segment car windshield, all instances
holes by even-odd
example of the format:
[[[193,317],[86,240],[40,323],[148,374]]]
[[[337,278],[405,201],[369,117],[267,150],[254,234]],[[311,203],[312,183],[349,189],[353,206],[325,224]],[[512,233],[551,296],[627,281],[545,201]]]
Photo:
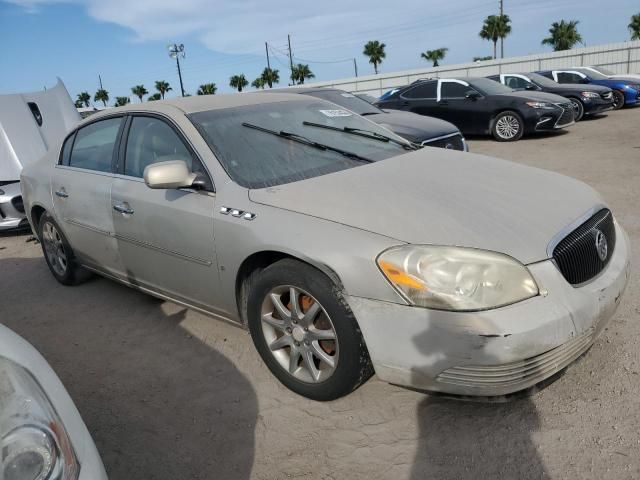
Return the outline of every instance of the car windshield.
[[[616,74],[612,71],[603,67],[599,66],[598,66],[591,67],[591,68],[602,74],[608,76],[612,76]]]
[[[319,90],[315,91],[309,92],[305,94],[332,102],[356,113],[360,115],[376,114],[383,113],[381,110],[362,99],[348,92],[333,90]]]
[[[593,70],[580,68],[575,70],[579,72],[594,80],[606,80],[609,78],[608,77],[604,75]]]
[[[484,95],[496,95],[512,93],[514,90],[496,81],[485,78],[475,78],[471,80],[467,80],[470,85]]]
[[[371,161],[379,161],[405,153],[410,144],[387,130],[351,112],[324,101],[300,96],[300,100],[268,103],[199,112],[189,115],[189,117],[233,180],[246,188],[257,189],[298,181],[364,165]],[[370,133],[356,135],[342,129],[346,127]],[[327,129],[309,125],[303,122],[329,126],[336,129]],[[381,141],[376,135],[390,137],[395,141]]]
[[[539,74],[534,73],[530,73],[525,75],[533,82],[540,86],[544,87],[555,88],[559,87],[558,83],[550,79]]]

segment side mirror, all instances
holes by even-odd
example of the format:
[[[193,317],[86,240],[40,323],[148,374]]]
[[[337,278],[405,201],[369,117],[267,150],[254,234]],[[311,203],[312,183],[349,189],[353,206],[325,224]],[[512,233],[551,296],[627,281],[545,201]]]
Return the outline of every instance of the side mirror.
[[[192,187],[198,176],[191,172],[185,162],[181,160],[161,162],[149,165],[145,168],[143,176],[146,184],[149,188],[156,189],[174,189],[188,187]]]
[[[539,89],[536,85],[532,84],[527,84],[525,88],[525,90],[530,90],[528,91],[537,90]]]
[[[475,101],[480,98],[480,94],[476,91],[472,90],[470,90],[465,93],[465,98],[470,100]]]

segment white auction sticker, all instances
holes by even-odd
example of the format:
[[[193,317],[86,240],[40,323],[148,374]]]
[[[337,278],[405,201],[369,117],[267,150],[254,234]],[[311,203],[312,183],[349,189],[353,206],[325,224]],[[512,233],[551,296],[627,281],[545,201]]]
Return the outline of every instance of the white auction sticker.
[[[338,110],[319,110],[321,113],[328,117],[348,117],[353,115],[349,112],[341,109],[336,109]]]

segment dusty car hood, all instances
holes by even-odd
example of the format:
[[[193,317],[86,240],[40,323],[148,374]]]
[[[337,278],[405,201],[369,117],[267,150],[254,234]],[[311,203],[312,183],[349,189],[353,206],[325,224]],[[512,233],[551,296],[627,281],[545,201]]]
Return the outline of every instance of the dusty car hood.
[[[409,153],[382,161],[315,178],[249,192],[249,198],[255,202],[337,222],[411,243],[467,246],[506,253],[526,264],[548,258],[547,248],[553,237],[596,205],[603,204],[598,194],[586,184],[555,173],[485,156],[445,150],[435,152],[429,149]],[[318,240],[323,241],[321,231]]]
[[[421,142],[430,139],[459,132],[458,128],[449,122],[439,119],[408,112],[396,110],[384,110],[385,113],[368,115],[365,117],[391,130],[398,134],[415,142]]]

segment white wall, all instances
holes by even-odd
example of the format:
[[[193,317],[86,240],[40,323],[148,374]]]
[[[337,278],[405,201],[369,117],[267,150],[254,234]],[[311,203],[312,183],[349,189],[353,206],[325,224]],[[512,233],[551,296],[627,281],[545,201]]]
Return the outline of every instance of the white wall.
[[[598,65],[603,66],[617,73],[635,73],[640,72],[640,41],[609,44],[558,52],[554,52],[480,62],[394,72],[307,84],[303,86],[330,86],[353,92],[369,93],[377,97],[391,88],[405,85],[421,78],[456,76],[484,76],[501,73],[529,72],[539,70],[568,67]]]

